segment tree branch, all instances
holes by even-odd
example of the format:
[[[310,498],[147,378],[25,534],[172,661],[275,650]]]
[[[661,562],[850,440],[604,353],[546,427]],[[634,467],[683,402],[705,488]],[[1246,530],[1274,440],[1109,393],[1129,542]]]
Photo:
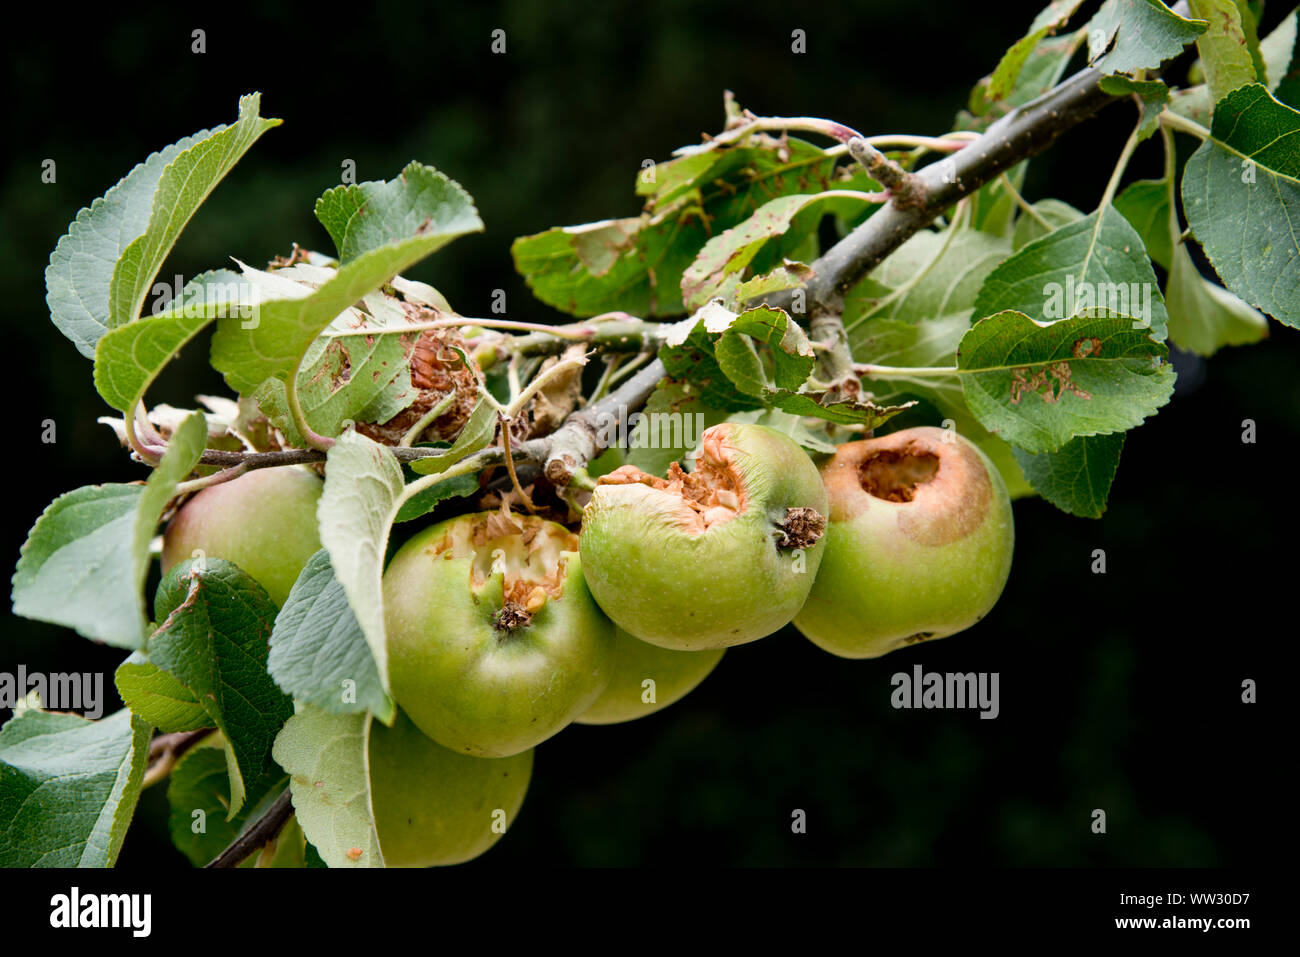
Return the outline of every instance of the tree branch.
[[[899,246],[949,208],[1024,159],[1042,152],[1059,136],[1118,98],[1100,89],[1101,72],[1087,67],[1035,100],[1008,113],[961,150],[910,175],[906,197],[896,197],[814,261],[806,292],[811,314],[842,312],[844,293]],[[767,299],[768,304],[788,309],[793,295],[787,292]]]
[[[234,868],[263,847],[276,837],[294,812],[290,792],[287,787],[266,812],[213,860],[205,867],[210,868]]]

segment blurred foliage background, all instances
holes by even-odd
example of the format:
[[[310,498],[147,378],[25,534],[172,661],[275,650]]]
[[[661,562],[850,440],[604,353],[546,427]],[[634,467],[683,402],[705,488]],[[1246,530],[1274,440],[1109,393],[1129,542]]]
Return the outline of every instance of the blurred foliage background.
[[[1277,757],[1267,705],[1241,705],[1241,680],[1268,678],[1276,643],[1294,628],[1279,552],[1293,543],[1295,508],[1281,468],[1300,440],[1300,335],[1273,324],[1270,342],[1203,361],[1180,355],[1177,400],[1129,437],[1107,515],[1097,522],[1072,518],[1037,500],[1017,504],[1018,551],[1010,582],[997,609],[969,633],[873,661],[847,662],[822,653],[792,630],[731,652],[699,691],[666,712],[626,726],[573,727],[540,748],[532,788],[516,828],[477,865],[1246,865],[1263,858],[1273,823],[1258,807]],[[29,526],[55,495],[84,484],[143,477],[96,418],[108,412],[91,386],[89,365],[47,320],[42,270],[66,223],[150,152],[200,128],[232,120],[240,93],[262,90],[264,115],[282,117],[193,220],[163,276],[221,266],[231,254],[256,265],[298,244],[329,248],[311,205],[353,159],[360,179],[388,179],[413,157],[443,169],[473,194],[489,230],[457,242],[411,274],[438,286],[463,314],[486,314],[493,289],[506,289],[511,318],[546,321],[556,316],[530,298],[508,257],[511,239],[549,227],[636,213],[632,180],[642,164],[721,126],[724,88],[761,115],[828,115],[868,132],[943,133],[972,85],[1027,28],[1039,3],[1013,0],[991,16],[960,0],[824,4],[663,2],[619,7],[570,1],[376,5],[336,17],[312,7],[269,0],[244,16],[220,7],[103,13],[53,32],[9,33],[0,256],[9,418],[4,546],[12,563]],[[1132,120],[1129,108],[1115,106],[1031,164],[1026,193],[1093,208]],[[0,643],[0,671],[104,671],[107,685],[122,654],[51,626],[8,617]],[[891,709],[890,676],[920,663],[927,670],[1000,672],[1001,716]],[[125,867],[185,866],[166,841],[164,789],[148,791],[119,863]],[[191,405],[194,393],[227,391],[196,342],[152,390],[149,401]],[[1145,146],[1130,175],[1159,176],[1159,147]],[[506,30],[507,55],[489,53],[490,33]],[[807,30],[807,54],[791,53],[791,30]],[[1092,809],[1106,809],[1108,833],[1090,832]],[[1244,418],[1258,423],[1258,444],[1240,442]],[[206,30],[207,53],[191,54],[191,30]],[[793,810],[807,811],[807,834],[791,833]],[[42,160],[57,162],[57,183],[41,183]],[[57,443],[39,441],[43,419],[56,422]],[[1107,574],[1090,573],[1096,548],[1106,550]]]

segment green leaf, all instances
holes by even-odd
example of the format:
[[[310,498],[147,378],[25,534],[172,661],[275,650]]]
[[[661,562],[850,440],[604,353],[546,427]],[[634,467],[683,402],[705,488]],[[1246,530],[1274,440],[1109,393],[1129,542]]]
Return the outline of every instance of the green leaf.
[[[1300,11],[1294,11],[1283,19],[1268,37],[1261,41],[1260,48],[1269,87],[1278,100],[1293,106],[1300,102],[1300,60],[1295,56],[1297,35],[1297,23]]]
[[[164,366],[174,358],[181,348],[214,319],[249,309],[249,292],[242,284],[238,275],[228,270],[204,272],[184,287],[180,303],[156,315],[146,317],[108,332],[100,338],[94,352],[94,379],[97,390],[110,406],[129,415]]]
[[[1106,309],[1116,315],[1134,317],[1148,323],[1157,339],[1165,338],[1168,318],[1155,276],[1139,235],[1121,214],[1108,205],[1099,217],[1098,212],[1063,226],[1023,247],[989,274],[974,303],[974,318],[980,318],[1010,309],[1042,321],[1054,321]]]
[[[270,772],[271,742],[293,710],[291,700],[279,691],[267,671],[268,644],[277,609],[261,586],[234,564],[215,557],[179,563],[163,578],[156,597],[155,615],[160,624],[147,643],[148,660],[190,689],[230,744],[230,814],[236,813],[244,804],[248,786]]]
[[[149,547],[160,518],[178,483],[193,470],[205,446],[207,431],[203,414],[194,412],[172,435],[167,452],[144,485],[87,486],[65,494],[52,502],[33,527],[22,549],[12,582],[14,614],[69,627],[88,638],[124,648],[140,648],[145,636],[144,585],[151,561]]]
[[[446,499],[474,495],[479,489],[478,477],[473,474],[464,474],[436,483],[417,493],[402,504],[395,517],[393,522],[406,522],[420,518],[432,511],[438,504]]]
[[[353,431],[348,431],[337,441],[327,454],[325,487],[318,508],[320,539],[330,558],[335,577],[339,581],[369,645],[383,689],[388,689],[387,651],[384,625],[381,578],[389,533],[404,486],[402,471],[392,451]]]
[[[681,297],[681,279],[709,238],[740,223],[773,198],[835,188],[868,190],[877,188],[862,175],[838,180],[837,161],[820,148],[792,137],[779,142],[688,154],[641,171],[637,178],[637,193],[648,198],[648,209],[640,216],[548,230],[516,239],[511,248],[516,267],[538,300],[573,315],[589,316],[611,311],[622,311],[642,316],[679,314],[685,310]],[[816,231],[816,221],[798,221],[779,247],[792,250]]]
[[[813,454],[833,454],[838,446],[829,439],[824,429],[819,428],[815,430],[807,425],[807,420],[796,415],[777,409],[766,409],[735,413],[727,417],[727,421],[741,423],[759,424],[782,432],[792,438],[803,448]]]
[[[1178,55],[1186,45],[1195,41],[1208,27],[1204,21],[1186,19],[1177,15],[1159,0],[1107,0],[1087,26],[1090,63],[1105,74],[1132,73],[1138,70],[1154,70],[1166,60]]]
[[[1140,123],[1138,129],[1138,142],[1145,140],[1155,133],[1159,125],[1159,113],[1170,100],[1170,90],[1161,80],[1139,81],[1123,76],[1107,76],[1102,78],[1099,85],[1103,91],[1116,96],[1136,95],[1141,101]]]
[[[1216,102],[1232,90],[1257,81],[1256,61],[1259,56],[1259,45],[1253,17],[1247,8],[1239,6],[1236,0],[1189,0],[1189,5],[1194,16],[1207,21],[1209,27],[1196,41],[1211,100]],[[1243,24],[1243,12],[1248,22]]]
[[[1253,84],[1229,93],[1215,108],[1210,136],[1186,162],[1182,183],[1183,205],[1190,227],[1225,285],[1249,304],[1289,326],[1300,327],[1300,239],[1295,224],[1300,221],[1300,113],[1274,99],[1262,85]]]
[[[799,416],[809,416],[844,425],[861,425],[868,429],[876,429],[893,417],[909,407],[910,403],[887,406],[880,405],[867,396],[848,400],[835,393],[810,390],[795,392],[788,390],[777,390],[767,397],[771,405],[786,412]]]
[[[460,186],[432,168],[413,162],[403,171],[401,182],[408,184],[396,193],[402,201],[410,202],[409,218],[397,216],[397,210],[386,210],[389,219],[399,219],[411,228],[411,232],[362,253],[340,267],[332,279],[305,295],[259,304],[253,321],[228,318],[220,319],[212,346],[212,364],[241,395],[254,392],[268,377],[286,381],[299,367],[312,342],[344,311],[391,278],[460,236],[484,228],[469,196]],[[442,219],[430,218],[435,211]]]
[[[214,735],[182,755],[169,775],[167,793],[169,808],[168,827],[173,845],[185,855],[194,866],[201,867],[212,861],[241,834],[248,824],[257,820],[284,788],[288,780],[277,766],[273,770],[275,780],[262,781],[256,793],[251,793],[244,807],[233,816],[229,814],[228,763],[226,747],[219,736]]]
[[[988,100],[1005,100],[1012,92],[1023,68],[1030,55],[1042,40],[1063,26],[1079,7],[1081,0],[1053,0],[1034,19],[1027,34],[1006,51],[990,78],[982,95]]]
[[[279,613],[270,640],[268,671],[282,691],[296,699],[334,713],[356,713],[369,711],[388,724],[394,719],[394,704],[384,689],[370,647],[349,605],[342,586],[335,578],[327,550],[322,549],[308,561]]]
[[[239,145],[226,135],[232,130],[250,131],[247,123],[262,124],[259,133],[280,121],[256,119],[257,94],[240,99],[241,116],[235,127],[200,131],[152,155],[89,207],[81,210],[51,256],[46,272],[47,302],[54,325],[70,339],[84,356],[94,359],[96,343],[110,328],[130,321],[134,314],[124,317],[113,308],[114,293],[122,293],[135,285],[115,278],[116,269],[129,248],[136,270],[147,247],[157,243],[165,233],[178,232],[192,214],[196,190],[203,190],[204,199],[217,180],[182,185],[184,193],[177,193],[177,176],[183,168],[200,175],[214,172],[212,145],[216,143],[230,149]],[[170,226],[162,222],[175,214],[175,222]],[[144,284],[145,290],[157,271],[156,267]],[[185,204],[176,209],[169,204]]]
[[[955,128],[983,132],[999,117],[1014,108],[1029,102],[1044,94],[1058,83],[1066,67],[1084,38],[1084,30],[1078,31],[1058,37],[1044,37],[1031,47],[1017,73],[1011,90],[1000,100],[990,95],[991,76],[981,80],[971,92],[967,110],[961,111],[955,120]]]
[[[259,117],[260,93],[240,97],[238,118],[234,124],[214,132],[180,153],[164,168],[154,191],[148,226],[122,252],[113,270],[109,291],[108,328],[114,328],[134,321],[141,313],[145,298],[167,255],[190,219],[216,186],[263,133],[282,121]]]
[[[140,651],[134,651],[115,671],[115,683],[120,696],[127,707],[151,726],[167,733],[192,731],[213,726],[213,722],[203,704],[187,686],[174,676],[156,666]]]
[[[1115,199],[1114,206],[1130,223],[1138,233],[1149,256],[1165,269],[1169,270],[1172,253],[1171,238],[1169,232],[1170,213],[1169,202],[1169,181],[1163,178],[1156,180],[1139,180],[1132,183]]]
[[[89,721],[73,714],[51,713],[30,709],[0,727],[0,867],[111,867],[115,863],[138,798],[146,767],[151,728],[124,709],[101,721]]]
[[[681,281],[682,299],[687,309],[696,310],[712,299],[719,296],[730,300],[750,264],[769,242],[784,237],[799,214],[815,214],[819,220],[821,208],[831,201],[844,199],[842,190],[829,193],[788,195],[767,202],[741,223],[716,234],[705,244],[692,264],[683,273]]]
[[[1032,454],[1019,449],[1013,451],[1029,482],[1042,497],[1067,513],[1086,518],[1099,518],[1104,513],[1110,488],[1117,469],[1126,434],[1118,432],[1111,434],[1073,438],[1055,452]]]
[[[415,460],[410,463],[411,470],[420,475],[436,474],[446,470],[458,462],[490,445],[495,436],[498,425],[498,415],[496,406],[485,398],[481,398],[453,443],[446,451],[438,455]]]
[[[1008,310],[979,321],[963,338],[957,356],[967,406],[987,429],[1029,452],[1054,452],[1075,436],[1115,433],[1136,426],[1168,401],[1172,393],[1174,374],[1166,359],[1167,349],[1129,317],[1079,317],[1041,325],[1022,313]]]
[[[289,719],[275,742],[274,757],[290,775],[290,789],[297,819],[306,837],[329,867],[384,867],[371,806],[367,746],[371,715],[333,715],[310,705],[302,705],[298,713]]]
[[[1029,243],[1046,235],[1055,229],[1083,218],[1085,214],[1069,204],[1059,200],[1048,198],[1032,204],[1032,208],[1047,224],[1046,226],[1033,216],[1027,214],[1017,217],[1012,240],[1012,251],[1018,251]]]
[[[1173,250],[1173,259],[1166,286],[1170,338],[1179,348],[1205,356],[1211,355],[1223,346],[1250,344],[1261,340],[1267,336],[1267,319],[1234,294],[1201,276],[1185,246],[1179,243]]]

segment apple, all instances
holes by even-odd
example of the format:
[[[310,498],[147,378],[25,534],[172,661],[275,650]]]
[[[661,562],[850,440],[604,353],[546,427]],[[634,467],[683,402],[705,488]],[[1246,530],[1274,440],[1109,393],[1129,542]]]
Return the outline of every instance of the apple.
[[[588,586],[597,603],[618,626],[640,640],[668,649],[690,651],[721,648],[759,639],[784,627],[804,604],[822,558],[822,536],[830,504],[816,468],[797,443],[782,432],[760,425],[727,422],[704,431],[694,470],[687,474],[674,462],[663,480],[627,464],[600,478],[583,515],[580,549]]]
[[[844,445],[820,469],[830,496],[830,520],[825,555],[808,600],[793,622],[817,646],[845,658],[873,658],[916,642],[949,636],[970,627],[993,608],[1009,576],[1014,544],[1014,528],[1009,494],[1000,473],[980,449],[951,430],[921,426]]]
[[[605,691],[576,721],[581,724],[600,725],[630,721],[659,711],[678,701],[704,681],[722,659],[724,648],[690,652],[669,650],[637,639],[621,629],[617,629],[612,649],[609,685]]]
[[[503,757],[520,753],[555,734],[579,716],[605,691],[614,629],[586,589],[576,535],[561,525],[535,517],[517,517],[496,512],[454,517],[418,533],[395,554],[383,578],[390,684],[395,700],[426,735],[453,751],[483,757]]]
[[[315,511],[324,483],[313,473],[299,467],[276,467],[255,470],[232,480],[204,488],[182,505],[163,535],[162,570],[164,575],[174,566],[197,555],[231,561],[258,582],[277,606],[282,606],[304,565],[321,548]]]
[[[387,867],[424,867],[462,863],[485,853],[514,821],[522,805],[530,781],[534,753],[530,750],[503,759],[479,759],[448,750],[422,734],[400,710],[391,729],[376,720],[371,722],[368,745],[371,799],[377,836]]]

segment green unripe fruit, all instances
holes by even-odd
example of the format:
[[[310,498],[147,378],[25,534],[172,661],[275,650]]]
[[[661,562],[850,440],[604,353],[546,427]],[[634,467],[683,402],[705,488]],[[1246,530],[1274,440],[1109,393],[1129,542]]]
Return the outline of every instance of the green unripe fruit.
[[[295,467],[257,469],[238,478],[202,489],[184,504],[166,528],[163,539],[162,570],[165,575],[172,566],[194,557],[197,550],[210,558],[220,558],[234,563],[264,587],[274,604],[282,606],[304,565],[320,548],[316,511],[324,484],[315,474]]]
[[[801,632],[821,648],[846,658],[872,658],[920,641],[945,637],[970,627],[993,608],[1010,573],[1014,542],[1012,510],[1006,486],[997,469],[977,447],[950,430],[922,427],[843,445],[821,469],[831,501],[826,553],[810,596],[794,622]]]
[[[608,682],[608,661],[615,629],[593,601],[585,583],[575,535],[560,525],[533,517],[506,517],[499,513],[459,516],[418,533],[395,554],[383,578],[390,684],[395,700],[426,735],[453,751],[484,757],[504,757],[525,751],[566,727],[599,697]]]
[[[705,430],[694,470],[688,475],[675,462],[663,480],[626,465],[600,478],[584,513],[580,547],[589,588],[602,609],[620,627],[641,640],[669,649],[691,651],[731,646],[764,637],[785,626],[804,603],[820,564],[828,498],[815,466],[797,443],[780,431],[754,424],[723,423]]]
[[[371,798],[377,835],[387,867],[423,867],[458,864],[473,859],[488,850],[514,822],[525,798],[532,771],[534,753],[530,750],[508,758],[489,760],[458,754],[437,744],[419,731],[400,710],[392,729],[372,720],[368,746]]]
[[[629,721],[657,712],[680,700],[702,682],[720,662],[726,649],[716,649],[693,652],[674,651],[653,645],[635,638],[621,629],[617,629],[611,657],[610,679],[607,689],[576,722],[581,724],[600,725]]]

